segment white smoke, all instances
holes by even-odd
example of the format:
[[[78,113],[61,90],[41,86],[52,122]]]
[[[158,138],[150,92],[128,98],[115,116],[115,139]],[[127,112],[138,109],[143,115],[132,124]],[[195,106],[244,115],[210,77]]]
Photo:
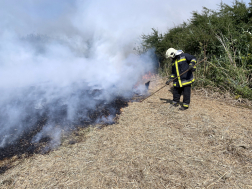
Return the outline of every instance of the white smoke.
[[[0,77],[0,148],[8,146],[27,133],[31,132],[39,126],[41,131],[33,138],[33,142],[37,142],[44,137],[51,137],[54,146],[59,144],[60,129],[71,129],[73,125],[83,121],[89,121],[89,112],[97,109],[100,104],[108,104],[116,97],[130,98],[134,91],[133,87],[140,78],[146,73],[154,70],[155,63],[152,50],[142,55],[137,55],[133,50],[140,42],[141,34],[151,32],[152,26],[164,32],[170,27],[187,19],[193,9],[181,13],[180,9],[181,4],[177,5],[163,0],[151,0],[147,2],[142,0],[127,1],[75,0],[71,1],[65,0],[38,0],[34,1],[26,0],[18,1],[14,0],[0,1]],[[105,117],[100,116],[96,121],[109,122],[113,119],[111,116]],[[198,4],[199,8],[204,5]]]
[[[68,8],[61,10],[55,17],[54,13],[48,12],[49,15],[42,15],[36,18],[36,14],[29,12],[23,17],[25,10],[31,8],[35,10],[50,1],[37,1],[32,7],[25,0],[20,9],[14,6],[16,16],[21,16],[19,20],[13,19],[13,17],[7,18],[0,36],[0,73],[1,77],[0,86],[1,97],[0,102],[0,147],[4,147],[14,143],[22,136],[39,131],[33,138],[31,142],[38,142],[45,137],[51,138],[50,146],[54,147],[60,144],[60,129],[69,130],[77,124],[91,121],[90,112],[97,111],[98,106],[103,108],[117,97],[130,98],[133,94],[133,87],[144,74],[153,70],[155,61],[151,57],[153,50],[139,56],[132,50],[138,41],[136,35],[132,35],[133,31],[126,31],[130,23],[120,22],[118,18],[107,18],[89,1],[77,1],[72,5],[75,11]],[[114,117],[99,115],[94,122],[102,122],[111,123]],[[34,26],[35,31],[29,31],[29,25]],[[115,111],[112,107],[110,111]],[[27,17],[32,15],[34,18]],[[2,16],[6,17],[7,13]]]

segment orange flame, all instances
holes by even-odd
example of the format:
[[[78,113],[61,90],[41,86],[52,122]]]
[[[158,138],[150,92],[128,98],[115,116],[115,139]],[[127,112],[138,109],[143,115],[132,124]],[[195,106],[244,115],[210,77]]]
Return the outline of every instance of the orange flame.
[[[142,76],[140,80],[134,85],[134,88],[137,88],[140,84],[144,84],[149,81],[153,78],[155,77],[155,75],[149,71],[149,72]]]
[[[148,73],[142,76],[142,80],[150,80],[153,76],[154,78],[154,74],[149,71]]]

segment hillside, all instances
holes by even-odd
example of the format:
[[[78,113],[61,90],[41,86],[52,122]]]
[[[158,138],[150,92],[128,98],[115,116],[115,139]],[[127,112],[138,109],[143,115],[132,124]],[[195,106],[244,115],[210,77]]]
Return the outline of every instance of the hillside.
[[[145,188],[252,188],[252,109],[236,105],[240,99],[234,100],[225,95],[211,94],[204,90],[200,91],[193,90],[190,109],[182,111],[170,106],[172,95],[169,85],[143,102],[130,102],[128,107],[124,108],[119,116],[116,125],[98,126],[77,131],[63,141],[62,145],[57,149],[46,154],[36,154],[28,158],[7,160],[3,163],[6,167],[12,165],[13,167],[5,170],[0,176],[0,188]],[[150,92],[154,91],[164,84],[164,80],[158,79],[150,83]]]

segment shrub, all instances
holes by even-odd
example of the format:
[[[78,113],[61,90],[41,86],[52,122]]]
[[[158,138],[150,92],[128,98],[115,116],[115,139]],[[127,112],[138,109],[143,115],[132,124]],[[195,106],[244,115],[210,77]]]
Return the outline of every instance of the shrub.
[[[196,80],[195,85],[199,87],[217,87],[222,90],[227,90],[234,94],[250,99],[252,99],[252,36],[251,32],[252,14],[252,2],[247,7],[245,3],[235,0],[232,6],[221,3],[218,11],[211,10],[204,7],[202,13],[193,12],[192,17],[188,22],[172,28],[166,33],[160,34],[157,30],[153,29],[153,33],[148,35],[143,35],[142,49],[146,51],[150,48],[156,48],[155,52],[159,61],[160,65],[159,69],[162,75],[166,76],[170,74],[170,61],[165,58],[165,53],[168,48],[172,47],[176,49],[181,49],[185,52],[195,55],[200,60],[206,57],[207,60],[198,66],[195,74]]]

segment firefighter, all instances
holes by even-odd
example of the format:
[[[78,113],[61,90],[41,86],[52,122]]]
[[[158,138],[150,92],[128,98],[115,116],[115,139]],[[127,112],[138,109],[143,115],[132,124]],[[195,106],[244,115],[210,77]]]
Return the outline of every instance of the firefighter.
[[[171,83],[172,80],[178,76],[179,76],[178,78],[173,81],[173,98],[172,105],[176,107],[179,106],[179,103],[181,95],[183,94],[183,103],[180,109],[181,110],[185,110],[189,108],[191,92],[191,84],[194,82],[193,73],[196,69],[196,60],[195,56],[185,53],[181,50],[177,50],[173,48],[169,48],[166,52],[166,58],[171,58],[172,60],[172,73],[169,80],[166,83],[167,85]],[[189,71],[180,76],[179,75],[186,71],[186,70],[190,70]]]

